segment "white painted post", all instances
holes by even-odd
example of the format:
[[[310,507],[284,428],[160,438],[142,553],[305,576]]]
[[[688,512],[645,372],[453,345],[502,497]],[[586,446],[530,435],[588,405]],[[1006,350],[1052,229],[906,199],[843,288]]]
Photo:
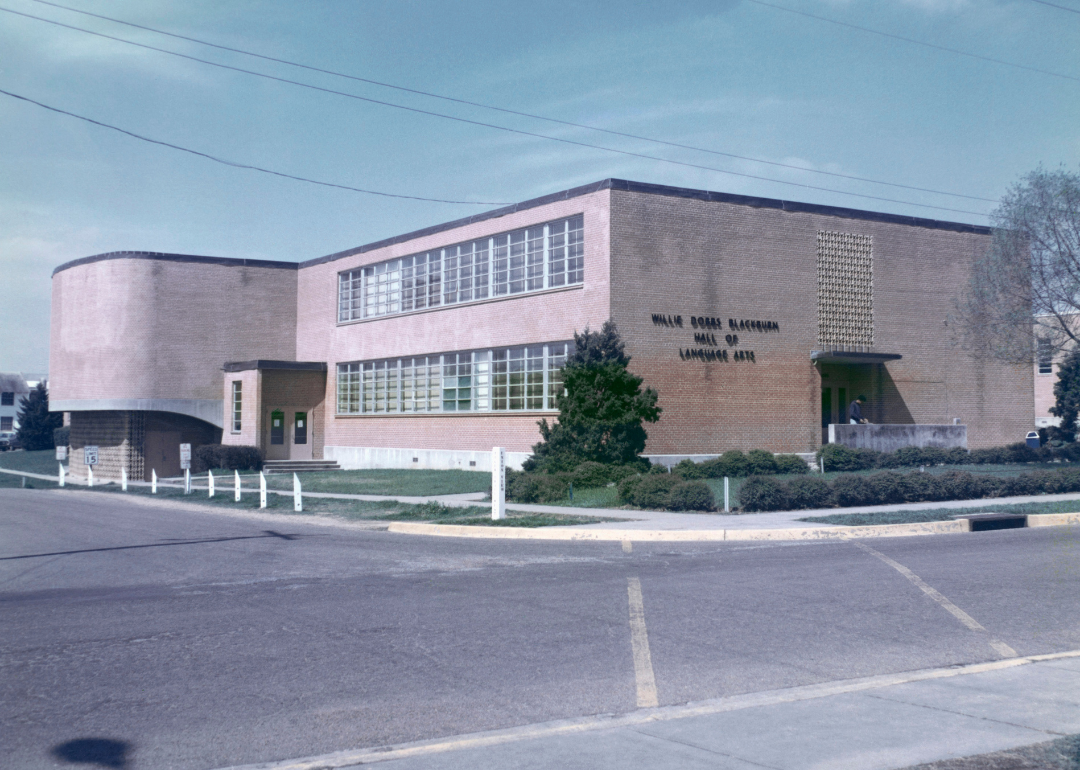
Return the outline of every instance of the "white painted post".
[[[505,452],[502,447],[493,447],[491,456],[492,476],[492,520],[506,519],[505,503],[506,481]]]
[[[294,505],[294,512],[302,512],[303,509],[302,504],[302,494],[300,481],[296,473],[294,471],[294,483],[293,487]]]
[[[64,467],[62,463],[59,463],[59,486],[64,488],[65,484],[65,480],[66,472]]]
[[[190,468],[186,468],[184,471],[184,494],[190,494],[191,490],[190,481]]]
[[[820,457],[820,470],[823,475],[825,472],[824,457]]]
[[[260,508],[267,508],[267,494],[266,481],[264,473],[260,471]]]
[[[128,487],[128,482],[126,468],[122,466],[121,471],[121,488],[123,492],[126,492]]]
[[[234,470],[234,501],[239,502],[241,499],[241,484],[239,475],[238,470]]]
[[[214,497],[215,493],[215,481],[212,472],[208,470],[208,497],[210,498]]]
[[[92,466],[87,466],[88,474],[88,487],[91,488],[94,486],[94,482]]]
[[[724,479],[724,513],[730,513],[729,486],[729,477],[725,476]]]
[[[157,478],[156,469],[152,469],[151,494],[157,494],[157,483],[158,479]]]

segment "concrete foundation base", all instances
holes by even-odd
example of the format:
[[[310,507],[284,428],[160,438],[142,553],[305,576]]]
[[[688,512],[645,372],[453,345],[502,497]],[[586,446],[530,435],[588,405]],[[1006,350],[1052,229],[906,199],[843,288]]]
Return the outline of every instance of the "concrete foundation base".
[[[491,473],[491,451],[425,450],[421,449],[324,446],[324,459],[337,461],[342,469],[433,469],[438,470],[457,469]],[[530,452],[506,452],[506,467],[515,470],[520,470],[523,462],[530,456]]]
[[[904,447],[967,448],[967,425],[896,424],[875,424],[867,425],[833,424],[828,427],[829,443],[839,444],[855,449],[869,449],[882,452],[892,452]]]

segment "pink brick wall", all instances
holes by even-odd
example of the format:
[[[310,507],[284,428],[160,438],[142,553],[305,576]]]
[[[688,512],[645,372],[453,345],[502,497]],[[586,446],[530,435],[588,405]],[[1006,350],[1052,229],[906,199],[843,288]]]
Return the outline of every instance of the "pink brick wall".
[[[256,358],[295,359],[296,279],[295,270],[125,258],[94,262],[65,269],[53,277],[50,365],[50,397],[55,400],[84,399],[221,399],[223,383],[221,367],[225,362]]]
[[[608,190],[568,199],[300,270],[298,280],[297,353],[300,360],[327,361],[325,445],[343,446],[485,450],[501,444],[511,451],[527,451],[539,438],[535,415],[498,415],[430,418],[410,416],[336,417],[336,369],[337,363],[566,340],[587,325],[598,329],[608,317],[610,282],[608,234]],[[584,286],[516,296],[341,325],[337,323],[338,272],[361,266],[563,218],[584,213],[585,273]]]

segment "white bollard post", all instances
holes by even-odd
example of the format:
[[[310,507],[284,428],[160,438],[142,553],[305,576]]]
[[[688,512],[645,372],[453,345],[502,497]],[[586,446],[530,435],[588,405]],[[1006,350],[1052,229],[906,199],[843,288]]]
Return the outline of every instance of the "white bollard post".
[[[156,469],[152,469],[151,494],[157,494],[157,483],[158,479],[157,478]]]
[[[820,457],[820,470],[823,475],[825,471],[824,457]]]
[[[190,469],[185,469],[184,476],[184,494],[190,494],[191,490],[190,477]]]
[[[303,509],[302,504],[302,494],[300,481],[296,473],[294,471],[294,483],[293,487],[294,505],[294,512],[302,512]]]
[[[724,479],[724,513],[730,513],[729,488],[729,477],[725,476]]]
[[[59,463],[59,486],[64,488],[65,484],[65,480],[66,472],[64,467],[62,463]]]
[[[505,451],[500,447],[493,447],[491,456],[492,476],[492,520],[500,520],[506,518],[505,502],[506,482]]]
[[[128,482],[126,468],[122,466],[121,471],[121,488],[123,492],[127,492],[128,486]]]
[[[264,473],[260,471],[260,508],[267,508],[267,494],[266,481]]]
[[[88,482],[87,486],[90,488],[94,487],[94,482],[92,466],[87,466],[88,472]]]
[[[238,470],[234,470],[234,501],[239,502],[241,499],[241,484],[239,475]]]
[[[215,493],[215,483],[214,478],[212,472],[208,470],[208,497],[210,498],[214,497]]]

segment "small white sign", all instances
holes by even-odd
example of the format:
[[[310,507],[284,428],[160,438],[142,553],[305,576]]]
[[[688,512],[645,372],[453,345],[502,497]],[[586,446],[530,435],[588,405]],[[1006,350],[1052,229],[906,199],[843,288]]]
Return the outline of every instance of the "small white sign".
[[[84,464],[91,467],[98,464],[98,459],[99,447],[95,445],[84,447]]]
[[[67,460],[67,446],[56,446],[56,459],[59,461],[63,461]]]
[[[180,446],[180,466],[182,470],[188,470],[191,466],[191,444],[183,443],[178,446]]]

